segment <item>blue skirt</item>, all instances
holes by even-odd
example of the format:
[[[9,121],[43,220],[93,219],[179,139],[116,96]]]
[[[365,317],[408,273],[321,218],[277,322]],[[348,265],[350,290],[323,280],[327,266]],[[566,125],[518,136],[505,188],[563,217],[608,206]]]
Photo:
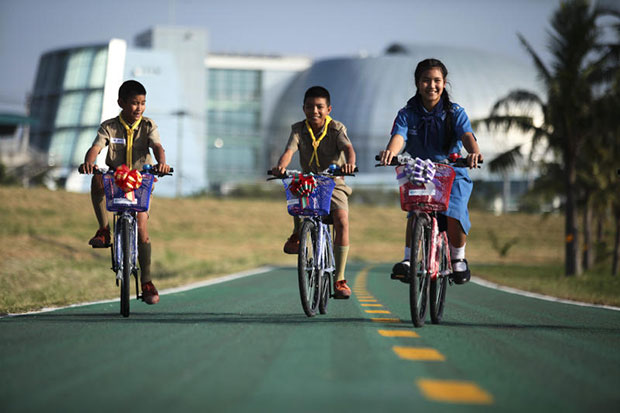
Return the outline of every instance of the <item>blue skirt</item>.
[[[456,173],[451,192],[449,205],[447,211],[439,213],[455,219],[459,221],[465,234],[468,234],[471,227],[468,210],[468,202],[473,189],[473,183],[468,173],[466,168],[454,168]],[[408,217],[412,216],[414,212],[409,212]]]

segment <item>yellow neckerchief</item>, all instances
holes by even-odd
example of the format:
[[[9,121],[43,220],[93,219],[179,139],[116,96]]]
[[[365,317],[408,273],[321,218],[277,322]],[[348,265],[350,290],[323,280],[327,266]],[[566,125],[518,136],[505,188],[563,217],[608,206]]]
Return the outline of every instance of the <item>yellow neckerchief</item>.
[[[317,140],[315,137],[313,131],[306,119],[305,123],[307,128],[309,132],[312,139],[313,153],[311,157],[309,163],[309,167],[314,159],[316,161],[317,167],[320,167],[317,150],[322,140],[327,134],[328,126],[332,119],[328,114],[326,117],[326,122],[323,131]]]
[[[129,168],[132,169],[132,159],[133,137],[134,131],[136,130],[142,120],[142,116],[130,127],[123,119],[121,115],[119,115],[119,119],[121,124],[123,125],[127,132],[126,157],[126,163]]]

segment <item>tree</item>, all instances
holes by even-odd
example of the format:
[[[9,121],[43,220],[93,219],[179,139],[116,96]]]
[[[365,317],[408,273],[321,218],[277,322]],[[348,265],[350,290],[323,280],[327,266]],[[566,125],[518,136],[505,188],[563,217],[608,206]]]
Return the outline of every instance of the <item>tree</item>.
[[[531,159],[534,151],[541,149],[558,161],[563,181],[565,224],[565,274],[569,276],[581,273],[577,225],[578,175],[578,161],[584,146],[593,136],[593,125],[597,115],[593,110],[596,85],[600,84],[606,53],[601,40],[601,29],[597,22],[604,16],[619,16],[615,11],[598,7],[591,7],[587,0],[571,0],[562,2],[552,17],[549,47],[551,62],[547,66],[523,36],[518,34],[519,40],[531,57],[544,87],[544,99],[533,92],[522,90],[514,90],[496,103],[487,118],[482,120],[489,128],[501,128],[505,130],[516,128],[532,134]],[[532,109],[538,108],[543,118],[541,125],[535,125]],[[514,148],[505,154],[516,158],[518,151]]]

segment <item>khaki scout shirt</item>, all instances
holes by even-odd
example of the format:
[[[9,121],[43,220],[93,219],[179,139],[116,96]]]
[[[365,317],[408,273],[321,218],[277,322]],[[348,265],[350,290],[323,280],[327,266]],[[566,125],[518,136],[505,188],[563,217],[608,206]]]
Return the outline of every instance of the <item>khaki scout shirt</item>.
[[[100,126],[97,135],[93,143],[94,146],[102,147],[109,146],[106,159],[106,163],[110,168],[115,169],[121,165],[126,163],[126,151],[127,137],[126,130],[117,117],[104,121]],[[131,168],[141,170],[145,164],[152,164],[152,160],[149,149],[155,145],[162,143],[157,126],[152,119],[143,116],[139,125],[133,136],[132,155],[132,163]]]
[[[293,124],[290,136],[287,144],[286,149],[294,151],[299,150],[300,161],[303,173],[317,173],[326,169],[332,164],[343,166],[346,162],[346,158],[344,152],[345,147],[352,144],[347,135],[346,127],[339,121],[333,120],[329,123],[327,134],[321,141],[317,151],[320,167],[316,163],[316,158],[313,159],[311,166],[309,163],[313,153],[312,139],[304,121]],[[318,138],[322,132],[315,135]]]

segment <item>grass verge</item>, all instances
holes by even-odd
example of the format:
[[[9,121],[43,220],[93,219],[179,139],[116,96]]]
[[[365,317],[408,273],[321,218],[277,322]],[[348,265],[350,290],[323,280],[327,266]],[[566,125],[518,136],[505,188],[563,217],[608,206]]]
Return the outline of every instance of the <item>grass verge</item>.
[[[117,297],[118,292],[110,266],[109,250],[98,250],[88,247],[87,242],[97,229],[88,194],[79,194],[35,188],[0,187],[0,314],[29,311],[42,308]],[[177,286],[263,265],[296,265],[296,256],[284,255],[281,249],[292,228],[292,219],[286,212],[283,193],[281,199],[216,199],[208,198],[178,199],[154,198],[149,221],[149,230],[153,248],[153,277],[159,289]],[[565,298],[611,305],[620,305],[620,281],[607,275],[607,269],[580,277],[567,278],[562,275],[563,217],[516,214],[501,216],[472,211],[471,216],[473,227],[467,244],[467,255],[475,275],[506,285]],[[353,204],[350,211],[351,261],[380,262],[395,262],[402,258],[405,216],[398,206],[372,206]]]

